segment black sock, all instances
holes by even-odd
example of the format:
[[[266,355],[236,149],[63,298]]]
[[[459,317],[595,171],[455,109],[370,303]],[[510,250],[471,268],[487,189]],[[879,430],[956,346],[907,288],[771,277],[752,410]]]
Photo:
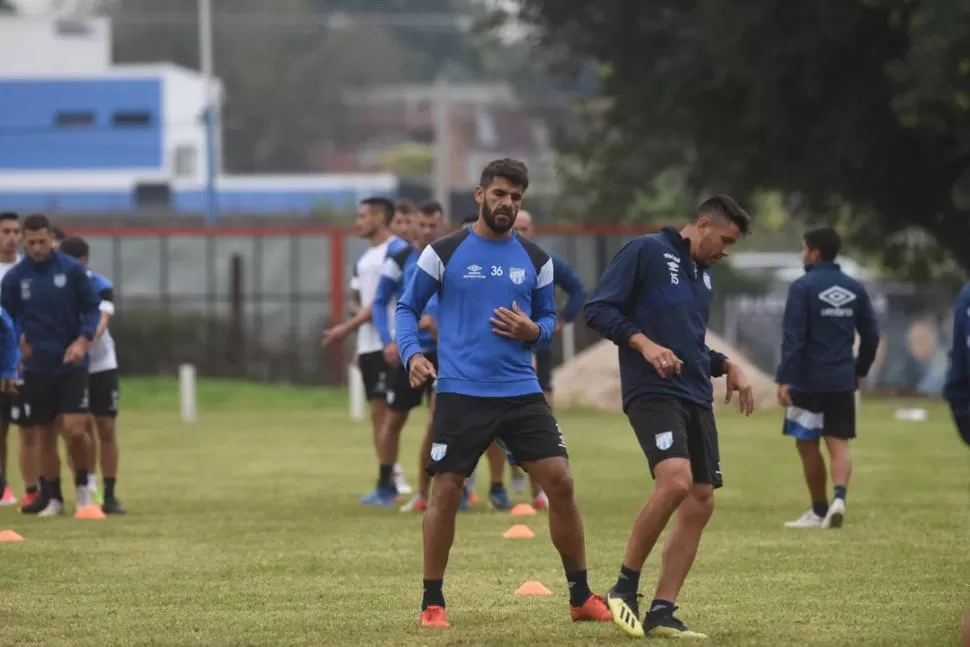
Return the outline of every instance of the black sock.
[[[660,599],[654,599],[651,604],[647,615],[660,616],[669,615],[673,613],[675,606],[674,602]]]
[[[103,479],[104,487],[104,495],[105,499],[113,499],[115,495],[114,493],[115,491],[116,477],[106,477]]]
[[[63,496],[61,488],[61,482],[59,478],[49,480],[51,494],[50,498],[59,501],[63,503]]]
[[[75,475],[75,487],[87,487],[89,479],[87,470],[82,470],[78,469]]]
[[[846,494],[847,486],[834,486],[834,499],[842,499],[844,503],[846,498]]]
[[[574,607],[580,607],[588,600],[592,593],[588,585],[587,574],[587,570],[581,570],[570,573],[566,573],[566,576],[569,588],[570,602]]]
[[[492,482],[490,489],[490,494],[494,494],[500,492],[504,489],[504,484],[501,482]]]
[[[627,568],[626,566],[621,566],[620,574],[614,589],[619,595],[632,595],[638,593],[639,587],[640,571]]]
[[[4,474],[2,470],[0,470],[0,496],[6,488],[6,480]]]
[[[379,468],[379,472],[378,489],[389,489],[391,485],[391,480],[393,472],[393,465],[385,465],[381,464]]]
[[[813,512],[820,517],[825,517],[828,511],[828,503],[825,499],[821,501],[813,502],[812,505]]]
[[[33,486],[28,486],[26,489],[26,494],[34,494],[38,492],[38,486],[36,485],[31,485]]]
[[[445,607],[445,603],[442,590],[443,586],[443,579],[437,580],[423,580],[423,588],[422,611],[426,610],[430,606],[436,606]]]
[[[52,491],[51,484],[45,477],[41,476],[38,481],[39,490],[42,498],[48,501],[52,496]]]

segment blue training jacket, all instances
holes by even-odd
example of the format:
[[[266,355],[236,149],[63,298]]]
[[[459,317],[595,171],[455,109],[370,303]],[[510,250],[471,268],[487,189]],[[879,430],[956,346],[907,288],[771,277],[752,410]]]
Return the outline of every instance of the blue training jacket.
[[[510,397],[542,393],[533,367],[532,348],[547,341],[553,333],[556,322],[556,309],[553,292],[554,271],[550,256],[534,243],[517,235],[501,240],[486,239],[476,235],[471,227],[465,227],[432,243],[420,255],[416,269],[396,307],[396,338],[403,365],[407,367],[412,356],[421,351],[417,325],[420,314],[434,294],[438,294],[438,371],[437,392],[483,397]],[[498,307],[512,308],[513,302],[539,326],[539,337],[532,342],[507,339],[492,332],[493,324],[489,321]]]
[[[372,321],[380,336],[385,347],[393,341],[393,336],[389,326],[388,307],[395,295],[399,296],[403,294],[404,288],[410,281],[416,269],[420,252],[414,247],[409,245],[389,255],[384,263],[372,310]],[[434,336],[427,330],[419,330],[419,339],[422,353],[433,353],[436,345]],[[434,316],[437,310],[437,299],[436,294],[428,303],[423,314]]]
[[[790,284],[783,322],[782,358],[776,374],[776,381],[796,390],[810,392],[855,391],[857,377],[866,377],[874,360],[879,340],[879,332],[870,298],[864,286],[843,272],[837,263],[824,261],[805,268],[807,273]],[[853,353],[856,330],[861,338],[857,359]]]
[[[961,290],[954,307],[952,337],[952,345],[949,355],[949,367],[943,394],[950,406],[955,417],[962,418],[970,416],[970,283]]]
[[[638,396],[674,396],[711,408],[713,399],[712,377],[723,375],[726,356],[705,346],[710,307],[713,297],[713,283],[708,269],[695,262],[690,253],[690,244],[677,230],[668,227],[657,233],[638,237],[626,245],[611,261],[585,307],[586,320],[589,327],[618,346],[622,396],[624,411]],[[640,332],[650,340],[671,350],[683,363],[681,374],[662,378],[638,351],[629,345],[630,337]]]
[[[560,314],[561,319],[567,323],[572,323],[581,312],[587,292],[584,284],[579,276],[567,262],[557,255],[550,252],[549,255],[553,263],[554,279],[554,285],[565,292],[568,298]],[[552,344],[552,338],[542,344],[540,348],[550,348]]]
[[[20,357],[19,342],[20,334],[12,319],[4,309],[0,306],[0,379],[13,380],[18,378]]]

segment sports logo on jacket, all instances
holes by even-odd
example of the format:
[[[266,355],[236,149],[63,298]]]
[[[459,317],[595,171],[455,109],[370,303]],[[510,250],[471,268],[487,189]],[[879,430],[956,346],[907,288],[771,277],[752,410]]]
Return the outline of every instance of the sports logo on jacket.
[[[664,451],[670,448],[673,443],[673,436],[672,431],[667,431],[656,434],[655,439],[655,444],[659,450]]]
[[[53,283],[55,286],[60,288],[66,285],[66,274],[55,274],[53,278]]]
[[[526,274],[526,270],[521,268],[509,267],[509,277],[512,282],[517,285],[520,285],[524,282]]]
[[[821,312],[822,316],[837,317],[850,317],[854,315],[853,309],[844,307],[857,299],[857,295],[851,291],[838,285],[834,285],[820,292],[818,297],[822,302],[832,307],[828,308],[823,308]]]

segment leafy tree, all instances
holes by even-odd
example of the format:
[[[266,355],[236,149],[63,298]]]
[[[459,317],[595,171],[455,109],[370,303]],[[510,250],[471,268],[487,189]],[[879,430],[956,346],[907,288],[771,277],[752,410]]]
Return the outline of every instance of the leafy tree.
[[[884,255],[893,264],[907,263],[929,276],[932,264],[911,257],[913,227],[923,228],[966,269],[970,269],[970,46],[970,5],[960,0],[814,0],[805,3],[776,0],[652,0],[648,2],[598,2],[594,0],[523,0],[520,18],[536,26],[536,40],[553,70],[574,74],[594,63],[600,66],[599,97],[583,106],[590,136],[564,149],[584,162],[579,182],[566,185],[586,193],[590,212],[620,219],[657,177],[673,168],[681,172],[691,193],[723,189],[745,198],[765,190],[780,190],[797,216],[825,217],[842,222],[853,240]]]

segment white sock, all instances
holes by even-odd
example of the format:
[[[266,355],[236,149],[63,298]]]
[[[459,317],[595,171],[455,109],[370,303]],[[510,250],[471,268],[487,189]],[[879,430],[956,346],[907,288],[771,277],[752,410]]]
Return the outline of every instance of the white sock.
[[[88,480],[87,487],[93,490],[97,490],[97,476],[95,472],[90,472],[88,476]]]

